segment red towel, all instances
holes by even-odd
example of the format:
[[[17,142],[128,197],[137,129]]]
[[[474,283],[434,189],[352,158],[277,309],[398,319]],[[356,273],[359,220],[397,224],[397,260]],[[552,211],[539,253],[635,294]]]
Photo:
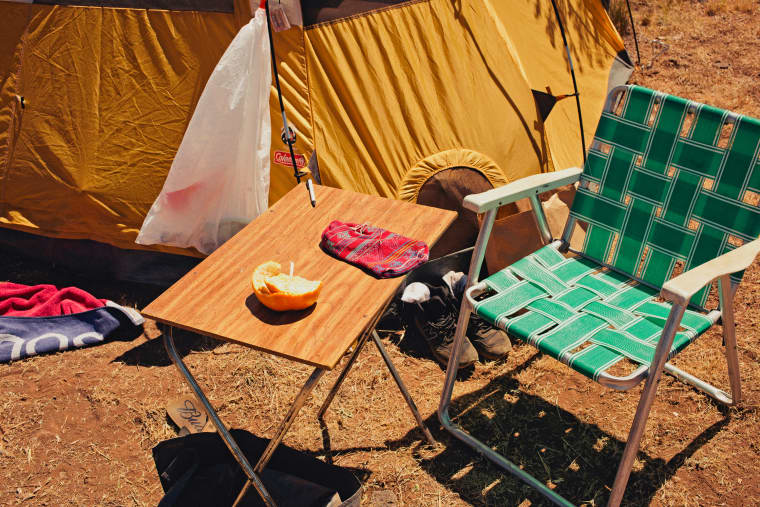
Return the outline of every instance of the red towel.
[[[422,241],[414,240],[386,230],[367,224],[346,223],[338,221],[332,221],[322,233],[321,247],[329,253],[339,258],[368,270],[372,273],[382,278],[398,276],[407,272],[428,260],[428,246]]]
[[[56,316],[77,313],[105,306],[107,300],[99,299],[76,287],[70,287],[59,289],[52,285],[47,284],[30,286],[7,282],[0,282],[0,316],[21,316],[25,317]]]

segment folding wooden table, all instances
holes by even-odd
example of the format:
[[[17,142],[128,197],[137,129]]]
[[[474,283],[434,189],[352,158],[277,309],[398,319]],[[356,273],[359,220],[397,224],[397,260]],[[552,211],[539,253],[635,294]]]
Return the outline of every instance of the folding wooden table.
[[[168,326],[163,340],[168,354],[207,411],[221,437],[242,468],[248,479],[237,498],[236,504],[243,498],[252,484],[268,505],[275,505],[259,476],[296,417],[312,390],[327,370],[332,370],[355,342],[356,347],[321,407],[317,417],[322,417],[365,343],[371,336],[425,436],[432,443],[432,438],[395,368],[373,329],[404,278],[378,279],[352,265],[330,256],[319,247],[322,232],[332,220],[372,224],[427,243],[430,247],[457,217],[455,212],[321,186],[316,186],[318,204],[312,209],[307,191],[301,183],[142,310],[143,315]],[[221,340],[236,343],[316,367],[295,398],[286,416],[255,466],[251,466],[176,351],[172,335],[174,326]],[[308,279],[324,281],[318,302],[309,309],[296,312],[274,312],[260,304],[252,290],[251,275],[256,266],[269,260],[278,261],[286,271],[291,260],[295,265],[295,273]]]

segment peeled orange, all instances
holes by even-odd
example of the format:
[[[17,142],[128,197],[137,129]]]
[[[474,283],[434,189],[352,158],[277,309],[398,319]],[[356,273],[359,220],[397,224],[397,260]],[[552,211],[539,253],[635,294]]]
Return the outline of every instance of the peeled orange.
[[[257,266],[252,275],[252,284],[254,292],[261,303],[271,309],[276,311],[299,310],[307,308],[316,302],[322,286],[322,281],[311,281],[298,276],[291,276],[281,272],[281,265],[276,262],[270,261]]]

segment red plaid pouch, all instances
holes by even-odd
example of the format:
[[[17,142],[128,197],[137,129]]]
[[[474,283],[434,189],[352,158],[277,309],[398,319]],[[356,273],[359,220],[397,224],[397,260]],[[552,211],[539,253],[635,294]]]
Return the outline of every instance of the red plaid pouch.
[[[424,242],[411,239],[390,231],[367,224],[347,223],[333,220],[322,233],[321,246],[325,251],[338,258],[366,269],[376,276],[384,278],[402,275],[428,260],[429,248]]]

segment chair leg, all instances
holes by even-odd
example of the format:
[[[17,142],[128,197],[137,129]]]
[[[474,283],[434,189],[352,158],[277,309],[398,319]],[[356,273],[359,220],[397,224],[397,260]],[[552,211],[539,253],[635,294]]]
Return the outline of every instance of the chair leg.
[[[730,384],[732,393],[731,400],[731,404],[735,405],[741,402],[741,383],[739,371],[739,365],[735,329],[733,301],[733,292],[731,288],[730,277],[727,275],[720,278],[719,283],[719,291],[722,321],[724,343]]]
[[[439,419],[444,426],[448,428],[447,420],[450,424],[448,409],[457,375],[459,357],[470,316],[470,307],[465,296],[463,296],[456,328],[453,346],[447,366],[445,379],[438,410]],[[481,268],[485,255],[487,245],[498,209],[487,211],[484,218],[474,247],[468,272],[468,277],[465,291],[477,283]]]
[[[665,371],[673,375],[680,380],[700,390],[722,404],[729,405],[735,405],[741,402],[741,383],[739,369],[738,355],[735,332],[735,327],[733,303],[733,292],[730,281],[730,277],[727,275],[720,278],[718,287],[719,291],[721,316],[726,359],[731,390],[730,394],[669,363],[664,366]]]
[[[453,422],[449,413],[449,408],[458,371],[459,357],[470,318],[471,308],[466,297],[463,297],[456,328],[453,347],[446,370],[446,376],[438,408],[438,418],[444,428],[458,439],[479,453],[535,489],[554,504],[566,507],[571,507],[572,504],[522,469],[493,450],[489,447],[466,432]],[[483,260],[487,243],[496,214],[496,209],[487,212],[479,233],[472,256],[468,274],[467,290],[476,284]]]
[[[661,376],[671,348],[673,340],[685,310],[684,306],[673,304],[669,316],[654,355],[654,359],[650,367],[648,375],[620,463],[616,475],[612,490],[608,503],[608,507],[616,507],[620,505],[640,443]]]
[[[458,371],[458,361],[467,327],[470,317],[470,311],[466,299],[464,299],[461,306],[454,338],[453,345],[446,370],[446,375],[440,401],[438,411],[439,419],[445,427],[450,420],[448,410],[452,395],[454,385]]]
[[[453,349],[449,359],[444,386],[438,409],[438,418],[445,430],[486,458],[526,483],[535,489],[553,504],[565,507],[570,507],[574,504],[569,502],[544,484],[498,453],[465,431],[452,421],[449,410],[454,384],[456,380],[459,355],[464,339],[471,312],[467,299],[463,298],[456,330]]]

